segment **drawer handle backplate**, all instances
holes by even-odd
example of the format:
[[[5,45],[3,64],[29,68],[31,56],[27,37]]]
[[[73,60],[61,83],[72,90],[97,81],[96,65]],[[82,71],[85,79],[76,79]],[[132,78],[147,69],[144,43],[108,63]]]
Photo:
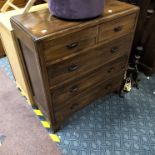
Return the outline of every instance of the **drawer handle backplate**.
[[[68,45],[67,46],[68,49],[72,49],[76,48],[79,44],[78,42],[73,42],[75,43],[72,43]]]
[[[118,26],[114,28],[115,33],[116,32],[120,32],[123,28],[122,26]]]
[[[111,53],[115,53],[119,51],[119,48],[118,47],[114,47],[111,49]]]
[[[148,9],[147,12],[147,18],[151,18],[151,17],[155,12],[155,10],[151,9]]]
[[[74,85],[76,86],[72,86],[70,89],[70,92],[73,93],[78,92],[79,88],[78,90],[78,86]]]
[[[71,72],[76,71],[78,69],[78,65],[76,64],[72,64],[72,65],[68,67],[68,71]]]

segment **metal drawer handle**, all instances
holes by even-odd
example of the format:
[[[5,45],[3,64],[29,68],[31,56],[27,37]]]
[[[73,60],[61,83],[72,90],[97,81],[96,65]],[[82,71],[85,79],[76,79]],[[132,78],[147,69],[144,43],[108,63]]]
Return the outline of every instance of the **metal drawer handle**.
[[[119,51],[119,48],[118,47],[114,47],[111,49],[111,53],[115,53]]]
[[[151,9],[148,9],[147,12],[147,18],[152,18],[150,17],[154,14],[155,10]]]
[[[153,9],[149,9],[148,8],[147,13],[151,15],[154,14],[155,11]]]
[[[78,90],[78,86],[72,86],[70,89],[70,91],[71,93],[78,92],[79,88]]]
[[[113,67],[111,67],[108,71],[108,73],[110,73],[114,70],[116,69]]]
[[[71,105],[70,109],[73,110],[80,105],[77,103],[72,105]]]
[[[72,43],[68,45],[67,46],[68,49],[72,49],[77,47],[79,44],[78,42],[73,42],[75,43]]]
[[[78,69],[78,65],[76,64],[72,64],[72,65],[68,67],[68,71],[71,72],[72,72]]]
[[[123,28],[123,26],[117,26],[119,27],[115,27],[114,30],[116,32],[118,32],[122,30]]]

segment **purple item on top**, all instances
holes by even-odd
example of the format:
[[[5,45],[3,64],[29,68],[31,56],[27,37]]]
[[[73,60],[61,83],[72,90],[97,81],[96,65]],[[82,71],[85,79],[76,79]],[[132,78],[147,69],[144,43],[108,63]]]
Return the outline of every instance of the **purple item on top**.
[[[48,0],[49,9],[52,14],[56,16],[61,18],[73,20],[80,19],[87,19],[96,17],[102,14],[104,6],[104,0]]]

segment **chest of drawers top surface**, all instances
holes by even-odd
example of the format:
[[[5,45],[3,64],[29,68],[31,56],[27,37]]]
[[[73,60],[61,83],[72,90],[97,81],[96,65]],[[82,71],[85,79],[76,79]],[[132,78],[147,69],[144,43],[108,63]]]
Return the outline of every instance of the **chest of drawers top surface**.
[[[66,34],[68,31],[69,33],[92,26],[98,24],[114,19],[118,17],[124,16],[134,12],[139,8],[132,5],[117,1],[113,1],[113,2],[108,3],[105,5],[105,9],[103,10],[103,14],[99,17],[93,20],[86,21],[84,22],[85,21],[74,22],[76,21],[70,22],[63,20],[61,20],[52,16],[51,15],[47,9],[40,11],[34,12],[29,14],[21,15],[16,16],[11,19],[13,21],[26,32],[35,40],[37,40],[44,39],[50,36],[56,37],[60,35]]]

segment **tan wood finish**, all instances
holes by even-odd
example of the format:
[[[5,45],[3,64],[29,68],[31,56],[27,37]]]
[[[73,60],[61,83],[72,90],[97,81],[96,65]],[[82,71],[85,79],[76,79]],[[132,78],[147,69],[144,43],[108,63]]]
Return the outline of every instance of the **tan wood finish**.
[[[49,11],[47,10],[40,11],[29,14],[21,15],[11,18],[11,22],[20,45],[21,50],[20,51],[23,56],[29,80],[33,91],[34,99],[45,116],[50,120],[53,130],[56,131],[67,118],[76,111],[87,105],[92,101],[101,96],[119,89],[126,69],[130,52],[138,15],[138,8],[128,4],[117,1],[112,1],[106,5],[103,15],[95,19],[87,21],[80,21],[76,22],[60,20],[50,15]],[[121,29],[117,26],[124,26]]]
[[[11,25],[10,20],[10,19],[12,16],[20,14],[20,11],[13,10],[5,13],[0,13],[0,33],[4,48],[5,48],[5,51],[8,58],[17,84],[24,93],[24,94],[31,104],[34,104],[31,88],[29,82],[26,77],[25,66],[24,68],[22,57],[20,56],[18,44],[15,38],[14,37],[14,31]],[[30,11],[32,12],[35,11],[48,8],[47,7],[47,4],[40,4],[42,5],[34,6],[32,7]]]
[[[19,7],[21,7],[25,5],[27,0],[14,0],[14,4],[18,6]],[[0,8],[2,8],[2,7],[6,2],[6,0],[0,0]]]
[[[13,9],[19,11],[21,11],[22,15],[23,14],[27,13],[36,1],[37,0],[24,0],[24,2],[15,0],[6,0],[4,4],[2,2],[3,5],[1,9],[2,10],[0,11],[4,13],[8,11],[8,9]],[[21,5],[21,3],[23,7],[24,6],[22,9],[19,7],[17,7]]]

